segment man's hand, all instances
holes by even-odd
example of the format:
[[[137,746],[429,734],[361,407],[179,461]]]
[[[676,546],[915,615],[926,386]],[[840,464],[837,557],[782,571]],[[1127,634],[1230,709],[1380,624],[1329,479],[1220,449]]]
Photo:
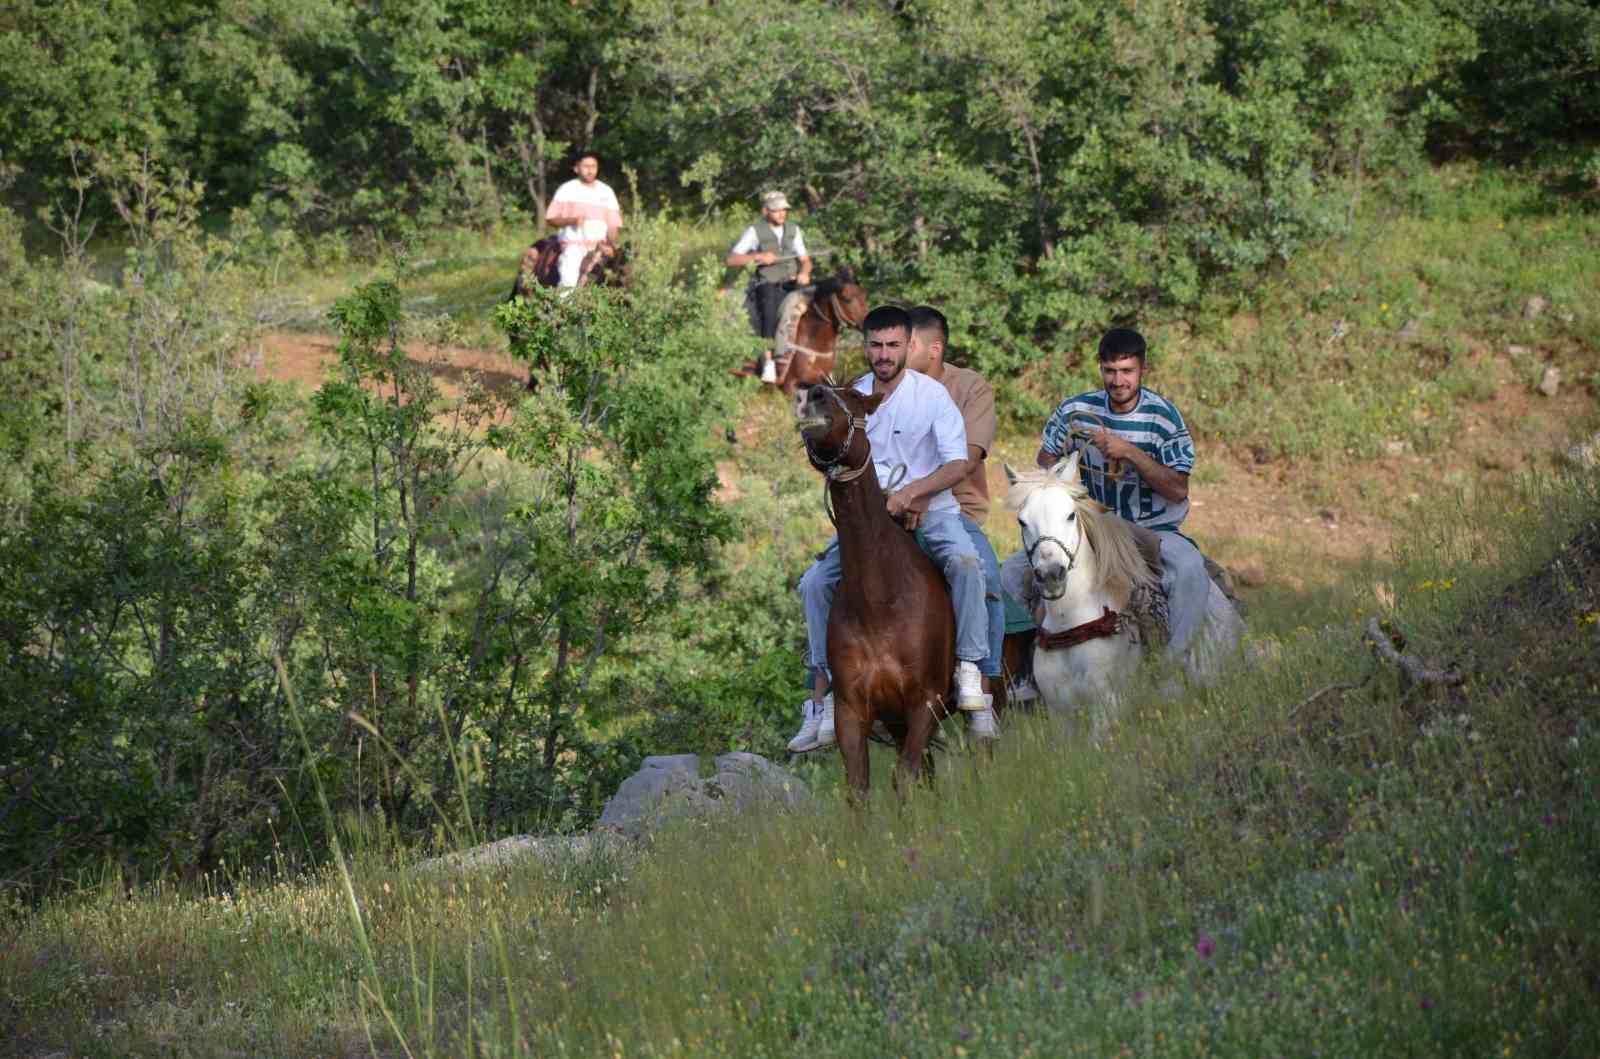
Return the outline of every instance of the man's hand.
[[[777,253],[773,251],[767,251],[763,252],[758,252],[750,255],[753,262],[760,265],[767,266],[777,263],[778,257]]]
[[[919,527],[932,499],[928,496],[909,497],[907,489],[903,488],[888,496],[886,503],[889,514],[904,526],[905,530],[912,531]]]
[[[1135,460],[1142,452],[1130,441],[1105,429],[1102,429],[1090,438],[1090,442],[1109,460]]]

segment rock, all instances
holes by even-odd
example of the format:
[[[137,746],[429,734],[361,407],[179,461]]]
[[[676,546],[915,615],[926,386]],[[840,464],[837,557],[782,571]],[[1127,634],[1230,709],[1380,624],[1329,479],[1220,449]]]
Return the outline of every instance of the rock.
[[[1549,308],[1549,301],[1541,296],[1535,295],[1525,301],[1522,311],[1523,319],[1534,320]]]
[[[635,848],[618,834],[603,831],[576,835],[514,836],[476,847],[423,861],[417,867],[423,870],[437,870],[452,868],[463,870],[490,867],[500,867],[524,856],[536,856],[547,862],[568,861],[583,861],[602,856],[625,857],[633,854]]]
[[[704,809],[709,800],[701,788],[698,754],[647,756],[639,770],[623,782],[604,808],[599,822],[600,826],[632,835],[641,834],[649,818],[659,811],[682,807]]]
[[[1556,397],[1561,381],[1561,373],[1559,368],[1553,365],[1546,365],[1543,370],[1538,385],[1538,391],[1548,397]]]
[[[1511,344],[1506,347],[1507,355],[1515,360],[1527,356],[1530,352],[1529,348],[1518,344]]]
[[[1420,324],[1417,319],[1412,318],[1407,320],[1397,333],[1397,337],[1400,341],[1409,342],[1413,341],[1420,335]]]
[[[583,862],[598,858],[625,860],[637,855],[641,847],[634,841],[646,834],[652,824],[672,814],[710,815],[723,812],[744,813],[771,806],[788,811],[807,801],[810,792],[796,776],[755,753],[731,752],[715,758],[716,775],[703,779],[700,774],[700,756],[691,754],[646,757],[639,770],[623,782],[606,805],[596,830],[576,835],[515,836],[425,861],[418,866],[421,870],[466,869],[502,866],[524,856],[536,856],[548,863]]]
[[[1385,455],[1392,457],[1398,457],[1402,456],[1407,452],[1409,445],[1405,440],[1392,439],[1384,442],[1382,447]]]
[[[735,751],[715,758],[716,774],[706,780],[699,777],[699,755],[677,755],[646,758],[639,771],[623,782],[603,810],[599,825],[634,838],[645,834],[653,822],[669,814],[707,815],[720,811],[745,812],[763,803],[790,809],[804,800],[809,792],[797,776],[757,755]]]

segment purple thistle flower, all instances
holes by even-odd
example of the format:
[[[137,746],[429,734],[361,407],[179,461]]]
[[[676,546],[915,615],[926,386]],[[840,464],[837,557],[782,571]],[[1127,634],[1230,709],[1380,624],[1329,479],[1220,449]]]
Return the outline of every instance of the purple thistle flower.
[[[1214,954],[1216,950],[1216,943],[1209,935],[1200,934],[1195,943],[1195,952],[1203,959],[1210,959]]]
[[[1433,1006],[1433,1000],[1429,997],[1425,996],[1421,996],[1418,1001],[1418,1005],[1421,1010],[1430,1010]]]

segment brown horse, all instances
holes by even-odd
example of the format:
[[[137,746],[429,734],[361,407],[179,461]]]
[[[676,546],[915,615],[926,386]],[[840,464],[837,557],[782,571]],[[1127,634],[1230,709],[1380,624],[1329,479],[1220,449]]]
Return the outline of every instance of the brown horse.
[[[793,338],[781,349],[777,367],[779,385],[792,397],[797,388],[815,385],[831,375],[835,361],[835,349],[840,333],[847,328],[858,328],[868,311],[867,293],[849,271],[841,271],[815,284],[810,301],[794,326]]]
[[[872,463],[865,418],[882,402],[882,395],[864,396],[848,388],[813,384],[798,401],[797,419],[810,462],[825,475],[837,525],[842,576],[833,598],[828,623],[828,664],[832,673],[836,738],[843,757],[847,780],[857,798],[869,786],[868,739],[875,720],[882,720],[900,750],[895,777],[897,789],[933,766],[926,751],[937,726],[954,706],[950,685],[955,663],[955,617],[944,577],[908,533],[890,516]]]
[[[550,235],[530,245],[524,254],[507,300],[531,296],[531,281],[545,287],[556,287],[559,283],[559,268],[560,248],[558,236]],[[598,285],[611,286],[620,285],[626,258],[620,249],[608,249],[602,246],[588,252],[580,265],[578,286]]]

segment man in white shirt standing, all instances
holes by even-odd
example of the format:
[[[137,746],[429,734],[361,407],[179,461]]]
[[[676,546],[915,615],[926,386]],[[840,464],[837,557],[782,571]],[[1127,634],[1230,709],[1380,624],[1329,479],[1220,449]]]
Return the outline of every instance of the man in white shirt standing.
[[[888,513],[922,534],[921,546],[946,577],[955,614],[957,707],[975,713],[986,709],[978,666],[988,653],[988,624],[985,606],[986,575],[951,489],[970,472],[964,422],[960,410],[941,383],[906,367],[912,325],[906,309],[882,305],[868,314],[863,322],[866,355],[872,371],[852,384],[858,392],[885,396],[866,424],[878,483],[887,490],[899,467],[904,466],[903,481],[886,498]],[[816,678],[812,697],[805,705],[805,721],[788,748],[798,753],[834,744],[833,704],[827,663],[827,628],[832,599],[842,573],[837,536],[801,580],[798,590],[803,599],[808,633],[808,664]],[[917,511],[926,497],[926,514]]]
[[[546,207],[545,223],[560,229],[559,288],[577,287],[583,260],[590,251],[600,248],[613,252],[623,222],[619,203],[612,189],[598,179],[600,160],[596,152],[586,151],[578,156],[574,165],[575,178],[562,184]]]
[[[789,204],[783,192],[770,190],[762,198],[763,214],[761,219],[745,229],[725,259],[725,265],[736,268],[751,264],[758,266],[746,296],[752,305],[751,322],[759,337],[774,339],[779,320],[779,310],[786,293],[795,287],[809,285],[812,265],[799,225],[787,223]],[[764,354],[761,376],[763,382],[776,383],[777,377],[770,347]]]

